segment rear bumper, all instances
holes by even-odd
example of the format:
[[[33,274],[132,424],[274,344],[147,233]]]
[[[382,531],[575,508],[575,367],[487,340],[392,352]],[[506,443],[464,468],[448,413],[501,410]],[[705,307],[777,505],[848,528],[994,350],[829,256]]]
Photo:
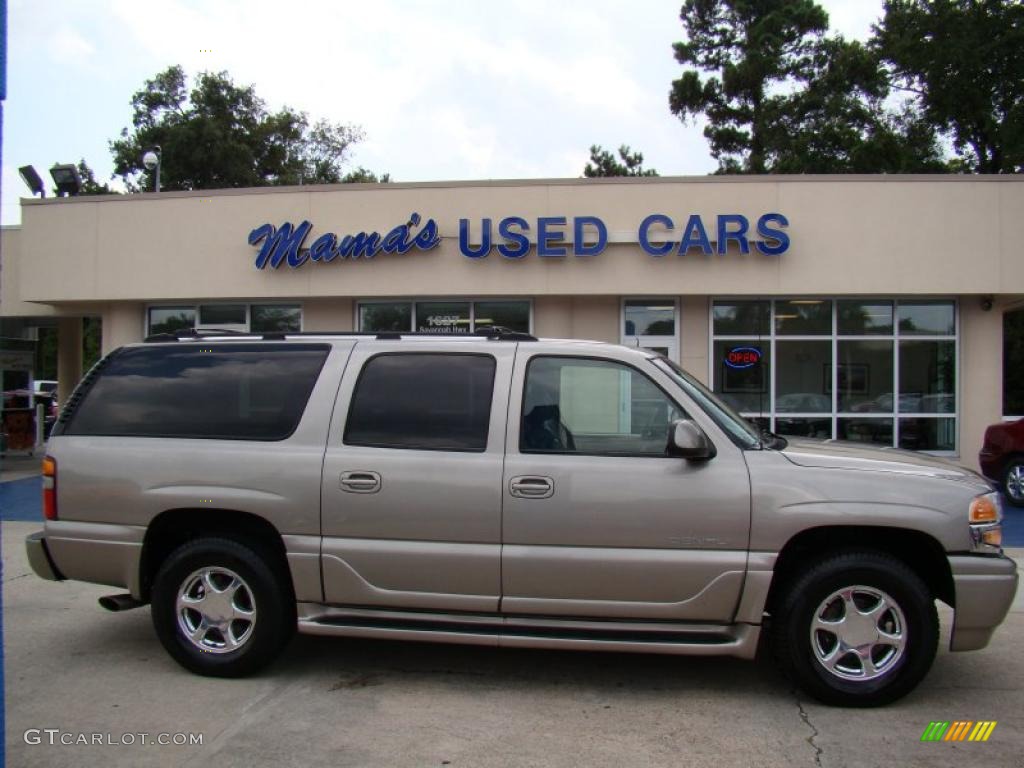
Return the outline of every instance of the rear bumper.
[[[1013,602],[1018,584],[1017,564],[1011,559],[1004,556],[992,557],[960,555],[949,557],[955,589],[955,613],[950,645],[950,651],[963,651],[980,649],[987,646],[995,629],[1005,618]]]
[[[28,561],[34,572],[41,578],[53,581],[59,581],[64,579],[54,564],[48,550],[44,532],[40,531],[29,535],[26,539],[26,548]]]
[[[141,598],[139,568],[145,531],[143,527],[64,521],[47,521],[45,531],[30,535],[26,541],[28,557],[34,571],[44,579],[58,580],[67,579],[126,588],[137,599]]]

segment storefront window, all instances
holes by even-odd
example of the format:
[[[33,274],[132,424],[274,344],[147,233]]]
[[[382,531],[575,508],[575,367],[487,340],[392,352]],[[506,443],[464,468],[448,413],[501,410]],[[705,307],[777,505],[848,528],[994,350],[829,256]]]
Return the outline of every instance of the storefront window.
[[[843,335],[872,335],[876,334],[891,335],[893,331],[893,302],[869,302],[840,300],[838,304],[838,334]]]
[[[359,304],[359,330],[366,332],[410,332],[412,328],[412,302],[394,302],[390,303],[375,303]]]
[[[770,303],[766,301],[733,301],[731,302],[715,302],[713,308],[713,330],[715,335],[750,335],[755,336],[768,335],[770,331],[769,321],[771,310]]]
[[[1024,416],[1024,378],[1021,374],[1024,369],[1024,308],[1005,312],[1003,319],[1003,415],[1008,416]]]
[[[416,306],[416,314],[417,332],[423,332],[457,334],[468,334],[471,328],[470,307],[470,302],[419,302]]]
[[[832,333],[832,302],[814,299],[796,299],[789,301],[775,301],[775,330],[778,335],[827,335]]]
[[[196,307],[155,307],[149,309],[149,335],[172,333],[176,331],[195,327],[196,319]]]
[[[757,415],[770,410],[770,350],[768,345],[759,343],[756,339],[738,341],[720,340],[714,342],[714,357],[717,362],[714,371],[713,389],[736,410],[746,415]]]
[[[530,329],[530,309],[529,302],[521,301],[484,301],[474,303],[474,329],[477,330],[484,327],[495,326],[507,328],[513,331],[529,333]]]
[[[197,306],[151,307],[148,311],[148,334],[172,333],[179,330],[198,328],[218,329],[258,333],[271,332],[300,332],[302,328],[302,309],[300,305],[276,304],[250,305],[244,304],[205,304]]]
[[[712,375],[714,389],[749,419],[781,435],[831,438],[945,453],[956,451],[956,305],[950,300],[927,301],[794,299],[770,301],[714,301],[712,309]],[[766,327],[764,334],[753,334],[750,329]]]
[[[199,326],[217,326],[246,325],[246,304],[214,304],[212,305],[200,305],[199,310]]]
[[[776,346],[776,375],[775,408],[776,412],[801,413],[821,413],[830,414],[832,409],[830,372],[832,351],[830,341],[777,341]]]
[[[949,336],[955,334],[954,313],[954,307],[953,302],[901,302],[898,309],[899,329],[901,335],[924,335]]]
[[[291,332],[296,333],[301,331],[301,322],[302,318],[301,307],[297,305],[252,305],[251,310],[250,330],[254,332]]]
[[[639,299],[625,299],[622,304],[621,329],[621,341],[623,345],[647,350],[678,362],[679,343],[678,338],[677,304],[675,299],[641,298]]]
[[[839,412],[882,413],[892,413],[894,408],[892,388],[894,376],[893,342],[888,340],[852,341],[839,340],[837,347],[838,365],[837,369],[838,407]]]
[[[484,301],[459,300],[451,301],[361,302],[358,307],[358,330],[364,332],[410,332],[464,334],[494,325],[525,333],[531,332],[531,309],[529,301],[496,300]]]
[[[900,341],[900,411],[910,413],[953,413],[955,409],[954,397],[955,389],[955,346],[953,341]]]
[[[673,302],[653,302],[626,300],[624,307],[625,324],[624,333],[630,336],[675,336],[675,306]]]

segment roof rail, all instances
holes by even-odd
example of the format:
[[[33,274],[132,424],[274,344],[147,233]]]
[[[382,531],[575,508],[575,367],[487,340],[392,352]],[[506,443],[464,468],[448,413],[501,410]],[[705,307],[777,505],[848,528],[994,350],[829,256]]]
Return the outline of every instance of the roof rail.
[[[144,340],[145,343],[161,342],[173,341],[185,339],[198,339],[210,336],[248,336],[252,337],[259,336],[262,334],[236,330],[205,328],[201,329],[191,328],[185,328],[181,329],[177,329],[171,332],[165,332],[149,335]]]
[[[381,340],[398,340],[408,337],[451,338],[475,337],[503,341],[537,341],[536,337],[528,333],[512,330],[502,326],[484,326],[473,332],[454,334],[437,331],[416,332],[388,331],[355,332],[351,331],[315,331],[293,332],[282,331],[264,332],[249,332],[233,330],[207,329],[180,329],[173,332],[153,334],[143,340],[147,343],[154,343],[201,339],[211,337],[233,336],[270,341],[281,341],[287,338],[310,336],[321,337],[326,336],[363,337]]]

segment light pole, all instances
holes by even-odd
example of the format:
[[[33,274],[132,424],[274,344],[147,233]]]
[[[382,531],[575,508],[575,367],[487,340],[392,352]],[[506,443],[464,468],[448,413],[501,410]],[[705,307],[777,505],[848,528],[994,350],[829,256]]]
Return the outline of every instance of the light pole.
[[[146,151],[142,157],[142,161],[147,170],[153,171],[155,167],[155,177],[154,192],[160,192],[160,174],[162,155],[161,146],[155,145]]]

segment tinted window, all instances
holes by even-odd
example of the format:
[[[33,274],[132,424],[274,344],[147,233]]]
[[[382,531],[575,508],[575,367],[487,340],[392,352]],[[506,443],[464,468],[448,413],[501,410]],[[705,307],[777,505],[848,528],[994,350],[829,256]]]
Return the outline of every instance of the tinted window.
[[[264,440],[283,440],[295,430],[330,348],[326,345],[185,344],[127,349],[110,359],[65,428],[65,434]]]
[[[344,443],[351,445],[410,449],[484,452],[487,441],[495,368],[495,358],[485,355],[455,354],[404,353],[380,355],[368,360],[359,376],[346,425]]]
[[[538,357],[530,362],[527,373],[520,438],[520,451],[537,452],[656,456],[666,455],[669,424],[685,416],[650,379],[630,367],[610,361],[575,358]]]

